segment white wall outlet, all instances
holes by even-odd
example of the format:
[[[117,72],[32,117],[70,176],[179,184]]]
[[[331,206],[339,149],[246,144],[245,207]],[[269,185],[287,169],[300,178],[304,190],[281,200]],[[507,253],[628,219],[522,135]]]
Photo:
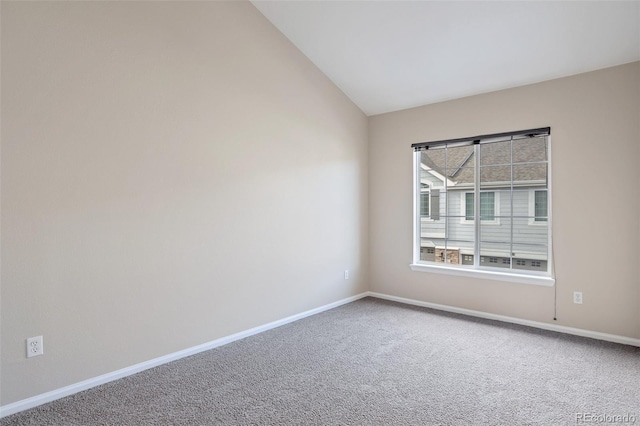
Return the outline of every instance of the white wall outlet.
[[[576,304],[582,304],[583,302],[583,297],[582,292],[578,291],[574,291],[573,294],[573,303]]]
[[[35,336],[37,337],[27,338],[27,358],[31,357],[38,356],[43,354],[43,336]]]
[[[349,270],[345,270],[344,273],[344,279],[347,280],[351,277],[350,276]]]

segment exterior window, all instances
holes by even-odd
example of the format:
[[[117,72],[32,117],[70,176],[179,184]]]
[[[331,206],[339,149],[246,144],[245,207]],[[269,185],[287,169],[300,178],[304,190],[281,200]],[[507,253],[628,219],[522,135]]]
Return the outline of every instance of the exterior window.
[[[472,221],[474,218],[474,193],[466,193],[465,196],[465,220]]]
[[[424,217],[430,217],[430,200],[429,187],[425,184],[421,184],[421,188],[420,201],[421,202],[420,209],[420,215]]]
[[[549,208],[549,156],[550,138],[547,127],[546,132],[497,134],[485,139],[464,138],[433,143],[415,144],[415,229],[414,270],[428,270],[431,265],[441,268],[459,269],[461,275],[470,275],[475,269],[495,274],[524,275],[534,278],[513,279],[517,282],[554,283],[550,272],[550,232],[551,212]],[[429,255],[420,248],[435,247],[434,253]],[[472,276],[488,276],[483,273]],[[433,197],[435,191],[437,204]]]
[[[534,192],[534,216],[535,216],[534,220],[538,222],[547,222],[547,191],[538,190]]]
[[[488,220],[495,221],[496,217],[496,196],[495,192],[480,192],[480,220]],[[465,196],[464,205],[465,221],[474,221],[475,200],[475,196],[473,192],[468,192],[464,194]]]

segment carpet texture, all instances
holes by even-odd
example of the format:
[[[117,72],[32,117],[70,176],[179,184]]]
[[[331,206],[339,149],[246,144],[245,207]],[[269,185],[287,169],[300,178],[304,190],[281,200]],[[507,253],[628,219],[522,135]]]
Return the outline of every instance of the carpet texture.
[[[628,424],[640,424],[640,348],[610,343],[400,304],[371,298],[366,298],[233,343],[118,380],[0,420],[0,425],[249,425],[578,425],[593,414],[595,420],[617,419],[612,416],[627,416]]]

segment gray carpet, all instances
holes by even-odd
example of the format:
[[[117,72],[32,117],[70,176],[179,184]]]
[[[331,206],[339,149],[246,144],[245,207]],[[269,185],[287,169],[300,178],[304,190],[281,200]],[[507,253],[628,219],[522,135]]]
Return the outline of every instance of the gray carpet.
[[[615,344],[366,298],[240,341],[106,384],[0,420],[0,425],[249,425],[572,425],[578,424],[576,415],[583,413],[605,421],[603,416],[630,415],[640,425],[640,348]]]

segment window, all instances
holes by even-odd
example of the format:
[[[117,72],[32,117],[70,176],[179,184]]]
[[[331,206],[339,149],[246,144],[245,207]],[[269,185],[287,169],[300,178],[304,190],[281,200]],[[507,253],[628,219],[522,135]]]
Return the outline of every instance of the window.
[[[529,222],[530,225],[539,225],[546,226],[546,222],[548,221],[548,190],[532,189],[529,192],[529,206],[528,210]]]
[[[499,211],[498,200],[498,195],[494,192],[480,192],[480,219],[486,223],[498,223],[496,216],[496,211]],[[461,206],[461,214],[465,216],[460,223],[473,224],[475,207],[475,194],[472,192],[464,192]]]
[[[551,212],[549,206],[549,168],[550,128],[414,144],[415,154],[414,172],[415,184],[415,245],[412,269],[481,277],[547,285],[554,283],[550,267]],[[424,251],[425,247],[435,248],[433,255]],[[436,187],[437,203],[432,196]]]
[[[426,217],[430,217],[430,199],[429,188],[427,184],[421,183],[420,203],[421,201],[420,212],[421,216]]]
[[[534,192],[534,211],[535,221],[542,221],[547,222],[547,190],[538,190]]]
[[[433,187],[433,183],[425,179],[426,180],[420,183],[420,215],[427,220],[438,220],[439,218],[440,205],[439,190]]]
[[[474,193],[465,193],[465,220],[469,220],[470,221],[474,220]]]

